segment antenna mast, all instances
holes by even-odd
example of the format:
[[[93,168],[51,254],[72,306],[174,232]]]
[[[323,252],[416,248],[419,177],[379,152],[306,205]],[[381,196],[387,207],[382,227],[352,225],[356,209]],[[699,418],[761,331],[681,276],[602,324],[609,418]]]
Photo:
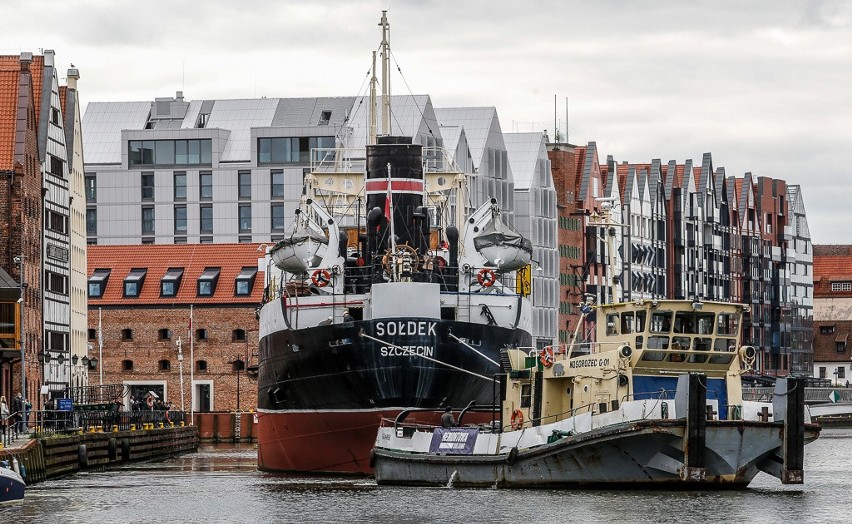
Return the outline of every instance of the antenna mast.
[[[382,135],[391,136],[390,109],[390,95],[391,93],[389,75],[390,66],[389,49],[389,24],[386,15],[387,11],[383,10],[381,19],[379,24],[382,28],[382,40],[381,44],[382,54],[382,95],[383,99],[382,110]]]
[[[377,127],[376,104],[376,86],[377,82],[376,71],[376,51],[372,51],[372,76],[370,84],[370,131],[368,144],[372,145],[376,144]]]

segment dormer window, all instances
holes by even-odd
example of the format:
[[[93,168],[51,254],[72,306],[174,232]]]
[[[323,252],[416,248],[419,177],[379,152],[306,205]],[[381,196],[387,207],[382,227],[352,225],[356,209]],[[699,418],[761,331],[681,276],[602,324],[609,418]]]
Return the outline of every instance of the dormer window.
[[[183,272],[183,268],[170,268],[166,273],[161,280],[161,297],[173,297],[177,294],[180,284]]]
[[[325,110],[321,112],[320,117],[318,124],[319,125],[328,125],[330,121],[332,112],[329,110]]]
[[[124,281],[124,297],[138,297],[141,292],[141,288],[144,282],[147,271],[146,269],[138,269],[132,269]]]
[[[220,272],[220,268],[216,267],[215,268],[207,267],[198,279],[197,286],[197,296],[213,296]]]
[[[236,278],[235,285],[235,295],[240,296],[246,296],[251,294],[255,278],[257,271],[257,267],[244,267]]]
[[[108,269],[96,269],[88,281],[88,296],[91,298],[99,298],[103,296],[106,284],[111,271]]]

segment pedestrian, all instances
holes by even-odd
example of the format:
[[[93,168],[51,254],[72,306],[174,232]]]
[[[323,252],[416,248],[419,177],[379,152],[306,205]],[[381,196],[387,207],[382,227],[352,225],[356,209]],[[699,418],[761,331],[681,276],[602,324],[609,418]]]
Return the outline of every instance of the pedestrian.
[[[10,414],[8,405],[5,396],[0,396],[0,428],[2,428],[4,433],[7,425]]]
[[[452,410],[450,406],[447,406],[444,413],[441,418],[441,423],[443,428],[451,428],[456,426],[456,423],[452,413]]]
[[[23,399],[23,411],[22,432],[28,432],[28,422],[29,414],[32,408],[32,405],[28,399]]]
[[[345,309],[343,313],[343,321],[346,322],[353,322],[354,318],[351,314],[349,310],[350,309]]]
[[[21,425],[23,418],[23,406],[22,397],[19,392],[13,399],[12,405],[13,423],[17,431],[22,431]]]

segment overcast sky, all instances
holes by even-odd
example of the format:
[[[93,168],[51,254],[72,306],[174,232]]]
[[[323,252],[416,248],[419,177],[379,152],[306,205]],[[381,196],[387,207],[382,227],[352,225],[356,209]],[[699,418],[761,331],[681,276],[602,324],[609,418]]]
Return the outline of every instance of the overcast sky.
[[[703,152],[712,152],[714,167],[724,166],[728,175],[770,176],[801,185],[814,243],[852,243],[852,182],[846,154],[852,143],[852,3],[839,0],[803,1],[544,1],[540,2],[432,0],[370,1],[149,0],[130,2],[115,0],[31,0],[0,3],[0,54],[55,49],[61,75],[72,63],[79,68],[82,102],[148,100],[183,90],[187,99],[320,96],[355,96],[360,92],[381,34],[378,24],[382,9],[389,9],[392,53],[404,75],[391,78],[393,94],[430,94],[435,107],[496,106],[504,132],[547,129],[553,137],[554,106],[563,131],[568,101],[569,140],[577,145],[596,140],[603,161],[610,154],[618,161],[649,162],[652,158],[701,161]]]

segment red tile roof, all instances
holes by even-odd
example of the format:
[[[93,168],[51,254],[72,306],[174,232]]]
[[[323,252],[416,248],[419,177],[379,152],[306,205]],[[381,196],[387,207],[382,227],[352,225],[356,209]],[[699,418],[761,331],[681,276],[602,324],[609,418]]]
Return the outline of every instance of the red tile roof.
[[[13,170],[14,151],[18,95],[18,84],[19,72],[0,69],[0,170],[9,171]]]
[[[89,297],[89,306],[114,305],[157,305],[164,306],[182,304],[259,304],[263,296],[264,272],[258,271],[250,294],[246,296],[235,296],[235,280],[244,267],[258,267],[258,258],[263,258],[262,244],[189,244],[184,245],[154,244],[150,245],[88,245],[88,262],[89,278],[98,268],[111,270],[103,296],[99,298]],[[207,267],[221,267],[214,295],[201,297],[197,296],[197,280]],[[160,281],[169,268],[180,268],[184,270],[176,297],[160,297]],[[123,297],[123,282],[132,269],[147,269],[139,297]]]
[[[813,273],[814,281],[825,279],[829,281],[852,281],[852,245],[813,245]]]

